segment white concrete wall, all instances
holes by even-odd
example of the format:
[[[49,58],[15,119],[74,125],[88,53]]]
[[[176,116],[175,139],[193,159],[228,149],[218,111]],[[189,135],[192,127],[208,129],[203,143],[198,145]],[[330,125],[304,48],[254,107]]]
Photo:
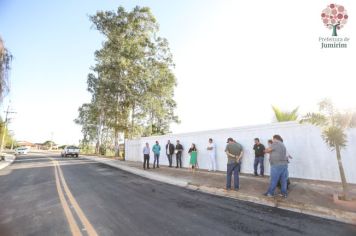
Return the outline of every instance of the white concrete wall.
[[[125,141],[126,160],[135,161],[143,161],[143,156],[142,151],[146,142],[149,142],[151,149],[157,139],[161,146],[160,164],[167,165],[168,161],[165,152],[165,145],[169,139],[174,145],[179,139],[185,150],[182,157],[183,167],[189,167],[189,156],[187,152],[192,143],[196,144],[198,151],[198,161],[200,169],[208,169],[208,154],[206,149],[209,137],[213,139],[217,146],[217,169],[225,172],[227,159],[224,152],[227,138],[231,137],[237,140],[244,148],[244,153],[241,173],[253,173],[254,152],[252,148],[254,143],[254,138],[258,137],[265,146],[267,146],[267,140],[272,138],[273,134],[281,134],[288,151],[293,158],[289,165],[289,172],[291,177],[320,180],[336,181],[340,181],[339,171],[335,152],[330,150],[322,139],[320,129],[311,125],[302,125],[295,122],[283,122],[263,125],[217,130],[179,134],[171,134],[163,136],[155,136]],[[346,175],[347,181],[351,183],[356,183],[356,129],[352,129],[348,131],[348,146],[342,150],[342,159]],[[265,173],[269,175],[269,165],[268,158],[265,158]],[[151,154],[150,162],[153,163],[153,154]],[[172,162],[175,166],[175,155]]]

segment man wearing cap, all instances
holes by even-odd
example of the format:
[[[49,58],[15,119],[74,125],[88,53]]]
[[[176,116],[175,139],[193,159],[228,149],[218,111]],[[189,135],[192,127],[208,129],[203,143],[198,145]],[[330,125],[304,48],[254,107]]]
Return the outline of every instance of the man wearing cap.
[[[227,143],[228,143],[225,149],[226,154],[228,159],[227,164],[227,169],[226,186],[226,190],[230,190],[231,188],[231,177],[233,173],[234,175],[234,189],[237,190],[239,189],[239,160],[242,158],[243,154],[243,150],[242,145],[236,142],[231,138],[231,137],[227,139]]]

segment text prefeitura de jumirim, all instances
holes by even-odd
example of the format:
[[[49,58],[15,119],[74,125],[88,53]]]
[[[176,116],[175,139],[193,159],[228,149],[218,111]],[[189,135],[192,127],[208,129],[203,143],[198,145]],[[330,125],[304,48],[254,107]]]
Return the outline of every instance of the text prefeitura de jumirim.
[[[346,42],[349,41],[349,38],[345,37],[346,38],[336,37],[319,37],[319,41],[322,42],[344,42],[342,41]]]

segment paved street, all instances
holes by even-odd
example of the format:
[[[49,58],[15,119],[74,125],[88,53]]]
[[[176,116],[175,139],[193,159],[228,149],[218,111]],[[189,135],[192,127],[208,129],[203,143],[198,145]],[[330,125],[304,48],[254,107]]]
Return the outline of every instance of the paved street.
[[[356,235],[356,226],[349,225],[319,218],[250,203],[210,195],[165,184],[142,178],[115,168],[81,158],[61,158],[52,154],[30,154],[25,156],[21,156],[10,166],[0,171],[0,235],[165,235],[320,235]]]

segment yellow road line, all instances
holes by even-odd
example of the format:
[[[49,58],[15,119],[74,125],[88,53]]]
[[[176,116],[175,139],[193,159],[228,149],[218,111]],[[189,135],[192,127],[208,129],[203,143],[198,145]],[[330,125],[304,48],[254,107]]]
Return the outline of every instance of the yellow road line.
[[[98,236],[97,232],[96,231],[85,215],[74,197],[70,191],[64,178],[63,175],[62,171],[59,164],[58,165],[60,179],[62,180],[63,187],[66,193],[69,200],[78,216],[85,228],[89,236]]]
[[[60,184],[62,184],[65,193],[70,203],[78,217],[85,228],[88,235],[91,236],[96,236],[98,235],[94,228],[80,207],[78,203],[75,199],[69,188],[65,179],[60,165],[59,162],[52,159],[53,164],[55,169],[56,175],[59,179],[58,178],[57,190],[59,185],[60,190],[62,191],[62,189]],[[68,216],[67,218],[68,222],[74,220],[73,215],[71,220]],[[67,203],[66,199],[65,198],[62,199]],[[73,235],[78,235],[72,232]],[[63,191],[62,193],[63,197],[65,197],[64,196]],[[82,234],[77,234],[80,235]]]
[[[74,218],[72,213],[64,196],[64,194],[60,185],[60,181],[58,175],[58,173],[56,165],[54,167],[55,171],[55,175],[56,185],[57,189],[61,204],[64,210],[65,215],[69,224],[72,235],[76,236],[80,236],[82,235],[80,230]]]

